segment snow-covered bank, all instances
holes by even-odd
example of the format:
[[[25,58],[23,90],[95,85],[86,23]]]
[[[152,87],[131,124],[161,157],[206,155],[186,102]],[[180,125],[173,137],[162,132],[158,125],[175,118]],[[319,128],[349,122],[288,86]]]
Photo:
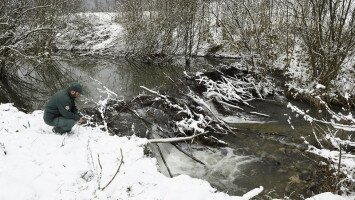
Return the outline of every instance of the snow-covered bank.
[[[146,157],[142,151],[147,140],[135,137],[124,137],[110,136],[96,128],[84,127],[77,127],[73,130],[74,134],[62,136],[53,134],[50,127],[44,124],[42,118],[43,111],[36,111],[31,114],[26,114],[19,111],[10,104],[0,104],[0,199],[4,200],[13,199],[136,199],[240,199],[249,199],[263,191],[262,187],[253,190],[241,197],[233,197],[215,190],[208,182],[183,175],[172,178],[168,178],[158,172],[155,158]],[[118,172],[117,176],[113,178],[120,164],[123,158],[123,163]],[[121,149],[123,157],[121,157]],[[98,188],[106,188],[101,190]]]
[[[111,55],[124,54],[126,50],[126,44],[125,46],[124,36],[125,32],[122,26],[114,21],[116,14],[114,13],[80,13],[74,15],[69,18],[66,24],[66,28],[62,29],[56,36],[56,47],[61,50],[80,51],[86,52],[90,54],[101,54],[105,55],[107,54]]]
[[[114,56],[120,56],[124,55],[136,47],[128,47],[125,40],[126,35],[126,31],[122,25],[122,24],[116,22],[116,13],[104,12],[95,12],[93,13],[87,12],[85,13],[78,13],[68,18],[65,28],[61,29],[57,35],[56,34],[55,46],[60,50],[78,51],[83,54],[107,55]],[[209,49],[219,46],[223,47],[212,54],[214,57],[237,58],[241,57],[240,53],[236,52],[227,41],[222,41],[222,32],[219,27],[219,31],[215,32],[211,30],[212,37],[210,43],[206,41],[202,41],[198,49],[194,46],[194,51],[199,56],[204,56],[208,55],[211,56]],[[213,27],[217,26],[215,20],[211,26]]]
[[[346,197],[333,194],[329,192],[325,192],[327,193],[324,193],[317,195],[314,196],[306,199],[307,200],[354,200],[355,197],[353,196]]]
[[[294,48],[291,54],[290,65],[285,71],[285,75],[289,77],[290,81],[287,81],[286,86],[288,90],[289,96],[294,99],[298,99],[304,101],[308,101],[313,104],[320,103],[316,100],[316,96],[319,96],[326,100],[333,103],[343,105],[351,104],[355,96],[354,69],[355,63],[355,59],[352,57],[345,59],[337,78],[331,81],[330,85],[326,87],[313,78],[312,79],[312,74],[311,67],[308,60],[307,50],[303,47],[301,39],[296,39]],[[286,65],[279,64],[279,66],[284,66]]]
[[[183,175],[172,178],[166,177],[157,171],[156,159],[145,156],[143,150],[146,139],[134,137],[124,137],[110,136],[96,128],[84,127],[76,127],[71,135],[56,135],[51,132],[51,128],[43,123],[42,118],[43,111],[36,111],[31,114],[26,114],[17,110],[12,104],[0,104],[0,200],[45,199],[164,199],[222,199],[249,199],[261,193],[263,188],[256,188],[241,197],[233,197],[215,190],[208,182]],[[347,200],[354,199],[354,197],[343,197],[329,193],[324,193],[310,198],[308,200],[323,200],[332,199]],[[123,166],[119,167],[123,158]],[[117,176],[113,176],[118,170]],[[121,157],[121,149],[123,157]]]

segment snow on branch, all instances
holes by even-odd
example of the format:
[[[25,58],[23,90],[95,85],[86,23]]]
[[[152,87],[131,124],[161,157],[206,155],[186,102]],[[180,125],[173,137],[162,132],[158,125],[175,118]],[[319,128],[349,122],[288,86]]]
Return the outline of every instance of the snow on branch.
[[[355,123],[354,118],[353,118],[351,113],[348,113],[350,114],[346,116],[340,113],[338,114],[333,111],[327,106],[326,105],[326,110],[327,110],[330,115],[331,113],[332,118],[339,120],[343,119],[344,120],[350,121],[350,124],[345,124],[337,123],[333,120],[327,121],[318,119],[309,115],[304,111],[295,106],[290,103],[288,103],[287,107],[291,109],[292,111],[293,112],[303,116],[304,120],[310,122],[310,123],[314,122],[318,122],[323,124],[330,125],[336,129],[340,130],[349,131],[355,131]],[[325,103],[324,100],[323,103]]]
[[[105,131],[108,131],[108,128],[107,123],[105,119],[105,114],[108,106],[107,106],[110,100],[117,99],[117,97],[118,95],[109,89],[105,86],[99,81],[98,80],[91,77],[91,79],[104,89],[98,88],[96,89],[101,93],[106,95],[106,97],[102,100],[98,100],[100,101],[96,102],[92,100],[86,99],[88,101],[92,102],[97,105],[97,109],[99,112],[102,119],[103,125],[103,129],[104,127]],[[88,119],[91,119],[91,117],[89,116],[84,116]],[[100,97],[101,99],[101,94]]]
[[[253,97],[252,91],[254,88],[254,84],[248,81],[240,79],[233,78],[222,76],[221,80],[215,81],[200,73],[196,73],[196,81],[205,86],[207,90],[204,94],[207,98],[212,98],[210,97],[216,96],[220,98],[221,99],[228,101],[235,101],[246,105],[250,105],[247,102],[255,99],[255,97]]]
[[[167,102],[167,104],[171,107],[173,107],[179,110],[183,111],[185,109],[180,106],[171,102],[167,96],[163,95],[160,94],[160,93],[147,88],[144,86],[139,86],[143,89],[149,92],[158,96],[163,99],[163,100]]]
[[[355,149],[355,142],[352,135],[355,130],[355,121],[350,111],[347,116],[342,113],[338,113],[331,109],[328,104],[323,101],[319,96],[315,96],[331,118],[329,120],[325,119],[320,119],[317,117],[310,116],[307,111],[304,111],[288,102],[287,107],[291,109],[293,113],[300,116],[312,125],[312,131],[315,138],[319,145],[318,147],[305,140],[305,142],[308,146],[308,151],[324,158],[328,160],[334,170],[338,171],[338,178],[341,172],[345,178],[339,181],[339,188],[344,192],[351,190],[355,187],[355,155],[353,155],[352,150]]]
[[[18,15],[17,19],[21,18],[22,16],[31,11],[38,9],[48,8],[51,6],[48,5],[46,6],[37,6],[29,8],[25,10],[20,14]]]
[[[179,142],[184,141],[191,140],[201,135],[205,134],[207,133],[199,133],[201,134],[192,135],[194,136],[182,137],[173,138],[157,139],[152,139],[148,140],[148,143],[168,143]]]
[[[178,113],[184,113],[188,116],[182,119],[182,120],[175,122],[178,131],[184,135],[190,135],[186,133],[189,133],[195,135],[201,133],[207,133],[206,129],[208,128],[213,129],[217,132],[217,128],[218,129],[223,132],[224,127],[223,129],[221,126],[216,126],[216,128],[211,128],[210,124],[212,121],[212,119],[204,114],[200,113],[196,113],[196,111],[192,111],[185,103],[184,107],[178,104],[173,102],[170,97],[166,96],[167,95],[162,95],[158,92],[149,89],[143,86],[141,86],[141,87],[149,92],[158,96],[164,101],[166,105],[170,107],[178,110]],[[201,102],[201,101],[191,95],[186,95],[191,98],[195,101]],[[225,129],[229,130],[229,129],[224,123],[220,124],[225,127]],[[219,121],[217,117],[217,122],[221,123],[220,120]],[[201,103],[205,105],[207,106],[206,103]]]
[[[15,39],[12,43],[13,44],[15,44],[20,41],[25,39],[31,35],[32,34],[37,32],[46,31],[51,31],[54,29],[50,28],[36,28],[38,29],[34,29],[29,31],[20,37]]]
[[[215,70],[217,71],[203,73],[199,72],[195,74],[194,80],[200,85],[204,86],[205,90],[206,90],[203,94],[205,98],[214,100],[218,103],[224,106],[254,115],[265,117],[269,117],[271,116],[262,113],[256,112],[249,112],[241,106],[245,106],[253,109],[255,108],[249,102],[256,99],[263,99],[264,97],[260,91],[263,90],[256,85],[256,79],[250,74],[244,71],[240,71],[239,69],[231,67],[232,68],[222,69],[225,71]]]
[[[168,95],[164,95],[157,91],[141,86],[141,88],[154,95],[140,94],[129,101],[117,100],[116,94],[111,91],[103,91],[107,94],[107,98],[98,102],[91,101],[96,104],[94,108],[85,110],[86,114],[90,120],[88,124],[105,130],[111,135],[118,135],[127,134],[125,131],[128,127],[125,120],[127,116],[134,116],[148,131],[139,130],[136,134],[140,137],[145,137],[150,138],[150,133],[161,133],[161,137],[168,139],[154,140],[149,141],[152,143],[168,142],[173,143],[177,142],[197,139],[199,143],[215,146],[226,146],[227,144],[212,137],[212,135],[223,135],[232,132],[226,124],[215,116],[210,115],[212,112],[203,108],[196,104],[203,104],[208,105],[201,100],[191,95],[184,95],[177,97],[173,97]],[[156,126],[159,127],[163,126],[166,128],[156,130]],[[197,137],[203,133],[205,137]],[[129,131],[133,129],[131,127]]]

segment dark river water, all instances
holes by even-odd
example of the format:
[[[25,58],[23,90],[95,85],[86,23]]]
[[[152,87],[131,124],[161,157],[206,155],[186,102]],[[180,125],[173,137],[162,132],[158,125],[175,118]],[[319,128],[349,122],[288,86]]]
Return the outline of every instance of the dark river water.
[[[301,199],[311,195],[310,186],[310,180],[317,162],[310,158],[305,149],[301,136],[307,137],[311,132],[309,124],[292,117],[291,120],[295,129],[291,128],[288,121],[292,115],[286,107],[287,100],[281,97],[275,99],[251,102],[256,111],[270,115],[270,118],[237,113],[233,116],[219,116],[238,130],[233,134],[220,137],[230,145],[226,148],[207,148],[197,145],[187,146],[186,149],[191,149],[194,156],[207,164],[203,166],[193,161],[179,152],[170,145],[163,145],[163,152],[170,167],[173,175],[185,174],[208,181],[220,191],[233,195],[241,195],[250,190],[260,186],[265,188],[262,199],[269,197],[276,198],[292,197],[290,199]],[[187,90],[187,88],[177,88],[176,83],[184,80],[184,71],[191,73],[207,70],[212,70],[223,65],[228,65],[240,62],[236,60],[230,60],[198,58],[194,59],[190,68],[184,68],[182,59],[177,59],[173,61],[155,64],[150,64],[128,60],[123,58],[114,59],[86,57],[65,54],[43,63],[43,69],[34,68],[30,63],[26,63],[32,70],[26,69],[22,74],[22,78],[33,83],[33,92],[24,92],[24,94],[31,94],[31,105],[33,109],[42,109],[47,98],[53,93],[73,81],[77,81],[83,84],[86,93],[81,99],[78,107],[89,107],[106,98],[109,90],[116,94],[115,98],[128,100],[136,95],[144,92],[141,86],[172,95],[179,90]],[[163,173],[167,174],[165,167],[158,158],[160,169]],[[26,70],[31,76],[26,75]]]

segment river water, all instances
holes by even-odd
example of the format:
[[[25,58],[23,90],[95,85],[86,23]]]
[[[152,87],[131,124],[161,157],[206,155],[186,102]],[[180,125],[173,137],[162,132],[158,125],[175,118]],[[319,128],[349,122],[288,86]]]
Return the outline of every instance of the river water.
[[[300,137],[310,135],[311,131],[310,126],[301,120],[292,118],[294,130],[289,124],[290,111],[286,108],[287,100],[281,97],[275,99],[251,102],[256,111],[270,115],[270,118],[237,113],[233,116],[220,116],[232,126],[239,130],[233,134],[219,137],[228,143],[229,147],[219,148],[207,148],[202,146],[185,144],[185,149],[189,149],[195,157],[204,162],[206,166],[201,165],[184,155],[168,144],[160,145],[169,167],[173,175],[185,174],[208,181],[220,191],[233,195],[241,195],[256,187],[263,186],[265,190],[261,199],[270,197],[277,198],[291,197],[291,199],[302,199],[302,196],[311,196],[309,181],[317,162],[309,158],[308,154],[304,152],[305,148]],[[84,85],[86,94],[82,97],[78,107],[88,107],[107,97],[107,89],[117,94],[117,99],[129,99],[145,91],[139,86],[142,86],[173,95],[178,90],[187,90],[187,88],[176,88],[176,83],[184,80],[183,71],[193,72],[207,70],[212,70],[221,66],[239,62],[235,60],[211,59],[200,58],[194,59],[190,68],[184,68],[182,59],[156,64],[150,64],[127,60],[123,58],[113,59],[104,58],[82,57],[69,54],[58,56],[53,60],[46,62],[43,70],[36,69],[30,72],[35,79],[36,86],[46,92],[36,95],[36,101],[32,102],[34,109],[42,109],[47,97],[72,81],[78,81]],[[167,170],[157,155],[160,170],[167,175]]]

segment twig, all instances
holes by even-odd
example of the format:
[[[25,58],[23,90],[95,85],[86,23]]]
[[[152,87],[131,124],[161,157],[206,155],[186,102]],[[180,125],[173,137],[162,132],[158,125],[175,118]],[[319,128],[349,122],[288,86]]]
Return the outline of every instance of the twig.
[[[39,28],[31,30],[25,34],[25,35],[20,38],[15,39],[14,43],[13,41],[12,44],[15,44],[20,41],[25,39],[30,35],[33,33],[43,31],[51,31],[54,29],[50,28]]]
[[[98,162],[100,169],[100,171],[98,175],[98,187],[100,190],[101,186],[100,187],[101,183],[100,185],[101,180],[100,182],[102,175],[102,164],[101,163],[99,154],[97,154]]]
[[[165,160],[160,148],[158,144],[156,144],[160,155],[164,164],[166,167],[169,174],[171,178],[173,178],[172,174],[167,164],[166,160]]]
[[[4,143],[1,143],[0,141],[0,149],[3,151],[4,155],[7,155],[7,153]]]
[[[339,147],[339,155],[338,170],[338,177],[337,175],[338,181],[340,179],[341,171],[341,164],[342,150],[342,145],[340,142]]]
[[[187,156],[191,158],[193,160],[203,165],[207,165],[205,163],[199,160],[195,157],[194,156],[189,154],[184,150],[177,145],[178,144],[172,143],[170,143],[176,147],[174,148],[176,148]]]
[[[148,121],[139,115],[136,111],[132,110],[131,109],[127,107],[126,109],[130,112],[136,116],[141,120],[143,121],[145,126],[147,127],[145,128],[148,128],[147,123],[149,125],[153,125],[153,123]]]
[[[190,95],[186,95],[189,97],[196,103],[201,106],[206,108],[211,114],[218,122],[222,122],[223,123],[213,112],[204,100],[197,96]]]
[[[38,6],[29,8],[24,11],[18,16],[16,20],[17,20],[23,16],[25,14],[30,11],[37,9],[43,8],[47,8],[50,6],[48,5],[46,6]]]
[[[66,135],[64,135],[61,146],[62,147],[65,145]]]
[[[89,154],[88,155],[88,161],[89,165],[90,163],[92,164],[92,168],[95,173],[96,173],[97,177],[100,177],[97,180],[98,186],[99,184],[98,188],[100,189],[100,182],[101,176],[97,171],[97,169],[94,163],[94,161],[92,153],[90,146],[90,140],[88,140],[87,149]]]
[[[171,142],[171,143],[173,146],[184,154],[192,159],[197,162],[203,165],[207,165],[206,164],[199,160],[195,157],[193,155],[189,154],[179,146],[179,144],[175,142]],[[166,137],[157,133],[160,137],[162,137],[166,138]],[[190,147],[190,151],[192,152],[192,150]],[[160,128],[161,129],[159,126],[158,129]]]
[[[256,112],[249,112],[249,114],[252,114],[264,117],[270,118],[270,115],[265,114]]]
[[[246,113],[250,114],[264,117],[269,118],[270,118],[270,115],[265,114],[256,112],[251,112],[247,111],[242,108],[241,107],[230,104],[222,100],[218,100],[216,99],[217,102],[224,105],[234,108]]]
[[[119,171],[123,163],[123,155],[122,150],[120,147],[121,160],[120,164],[114,175],[110,181],[102,188],[99,190],[103,190],[101,191],[105,190],[106,186],[107,188],[115,178]]]

